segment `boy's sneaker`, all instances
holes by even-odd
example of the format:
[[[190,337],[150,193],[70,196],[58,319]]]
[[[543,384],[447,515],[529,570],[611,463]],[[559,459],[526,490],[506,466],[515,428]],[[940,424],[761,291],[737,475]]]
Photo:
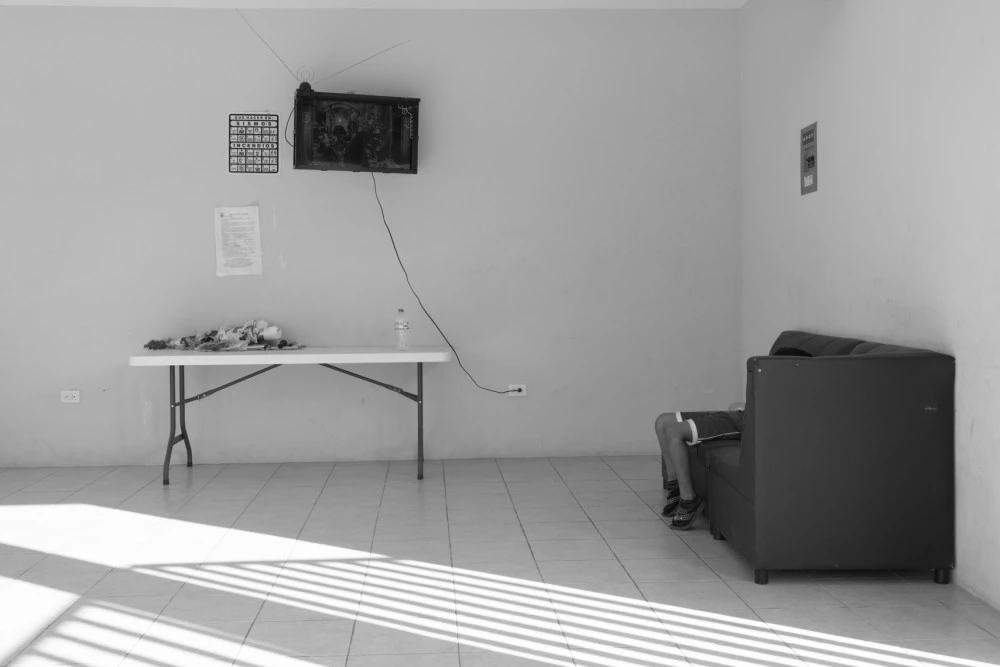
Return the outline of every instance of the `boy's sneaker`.
[[[662,516],[674,516],[680,504],[680,495],[679,490],[673,489],[668,491],[668,497],[661,513]]]
[[[704,503],[704,499],[697,496],[691,500],[680,500],[672,521],[669,525],[673,530],[689,530],[692,526]]]

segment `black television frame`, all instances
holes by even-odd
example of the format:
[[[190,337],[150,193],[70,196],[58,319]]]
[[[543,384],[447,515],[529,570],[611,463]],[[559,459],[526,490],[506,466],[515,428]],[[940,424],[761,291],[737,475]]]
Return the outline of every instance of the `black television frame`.
[[[293,164],[295,169],[333,170],[340,171],[417,174],[419,122],[419,98],[317,92],[313,90],[309,84],[304,82],[299,87],[296,93],[294,113],[294,139]],[[356,163],[339,165],[317,158],[313,153],[313,133],[317,117],[315,111],[317,104],[325,102],[341,102],[351,105],[362,105],[369,104],[394,107],[405,106],[408,110],[403,116],[411,116],[409,127],[410,138],[409,165],[404,168],[371,167]]]

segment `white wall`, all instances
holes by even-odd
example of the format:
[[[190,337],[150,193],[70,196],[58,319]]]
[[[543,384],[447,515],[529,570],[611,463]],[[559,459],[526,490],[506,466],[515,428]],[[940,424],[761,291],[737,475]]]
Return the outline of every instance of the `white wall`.
[[[398,42],[412,41],[317,88],[422,97],[419,175],[379,175],[379,189],[397,243],[418,292],[480,383],[496,388],[526,382],[530,396],[517,400],[477,391],[455,364],[426,372],[428,457],[461,457],[655,453],[652,421],[661,410],[726,405],[738,397],[737,353],[740,311],[737,164],[726,158],[738,144],[737,13],[724,11],[603,12],[331,12],[249,11],[245,15],[295,71],[306,64],[322,77]],[[251,111],[290,112],[297,83],[233,11],[0,8],[0,110],[4,139],[0,172],[1,302],[0,466],[155,463],[161,458],[168,427],[166,369],[127,368],[126,359],[147,341],[260,317],[282,325],[290,338],[314,346],[391,344],[394,309],[409,310],[415,345],[442,343],[408,291],[381,222],[368,174],[295,171],[284,144],[280,176],[229,176],[224,163],[227,113]],[[412,402],[320,368],[283,368],[194,404],[188,414],[198,462],[413,458],[415,413]],[[262,209],[263,277],[215,278],[212,208],[252,203]],[[235,378],[233,370],[190,370],[189,393]],[[362,368],[363,372],[413,388],[415,380],[398,368]],[[58,403],[63,388],[83,391],[79,406]]]
[[[1000,171],[1000,93],[995,85],[1000,4],[987,1],[752,0],[741,12],[741,109],[743,261],[743,358],[766,350],[779,329],[792,328],[926,347],[957,356],[956,409],[958,580],[996,605],[1000,602],[1000,498],[996,489],[1000,473],[1000,414],[994,409],[1000,394],[1000,317],[993,301],[1000,280],[997,181]],[[819,192],[800,197],[798,185],[798,129],[818,120]]]

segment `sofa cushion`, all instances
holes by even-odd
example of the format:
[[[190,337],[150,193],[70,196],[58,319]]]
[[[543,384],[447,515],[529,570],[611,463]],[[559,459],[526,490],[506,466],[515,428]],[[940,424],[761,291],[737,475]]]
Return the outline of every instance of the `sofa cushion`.
[[[777,351],[782,348],[794,348],[802,350],[814,357],[826,356],[847,355],[858,345],[864,342],[860,339],[847,338],[816,334],[799,331],[783,331],[777,338],[771,348],[769,355],[774,356]]]
[[[741,440],[737,439],[729,439],[699,443],[694,449],[694,458],[697,462],[692,465],[692,474],[695,478],[695,470],[702,476],[702,470],[708,470],[712,474],[717,474],[726,479],[728,483],[749,499],[752,494],[747,486],[740,481],[745,478],[746,472],[741,477],[740,468]]]
[[[777,337],[772,346],[769,355],[774,357],[782,348],[789,348],[801,350],[814,357],[829,356],[879,354],[941,354],[929,350],[898,345],[888,344],[845,337],[838,337],[791,330],[784,331]]]
[[[851,355],[880,354],[928,354],[933,352],[927,350],[897,345],[877,343],[878,342],[864,342],[853,349]]]
[[[741,491],[740,460],[741,449],[738,441],[724,441],[719,445],[707,450],[708,468],[715,474],[726,480],[734,488]]]
[[[737,446],[741,443],[739,439],[730,439],[726,440],[703,441],[693,448],[694,459],[699,463],[706,468],[711,468],[712,459],[711,454],[714,450],[726,447]]]

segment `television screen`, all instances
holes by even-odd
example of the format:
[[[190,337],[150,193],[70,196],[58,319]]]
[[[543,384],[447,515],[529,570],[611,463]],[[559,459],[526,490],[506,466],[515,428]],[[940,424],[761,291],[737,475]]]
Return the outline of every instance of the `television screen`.
[[[294,166],[298,169],[364,171],[417,174],[417,148],[419,99],[315,92],[308,83],[302,83],[297,91],[294,115],[295,130],[294,153]]]

